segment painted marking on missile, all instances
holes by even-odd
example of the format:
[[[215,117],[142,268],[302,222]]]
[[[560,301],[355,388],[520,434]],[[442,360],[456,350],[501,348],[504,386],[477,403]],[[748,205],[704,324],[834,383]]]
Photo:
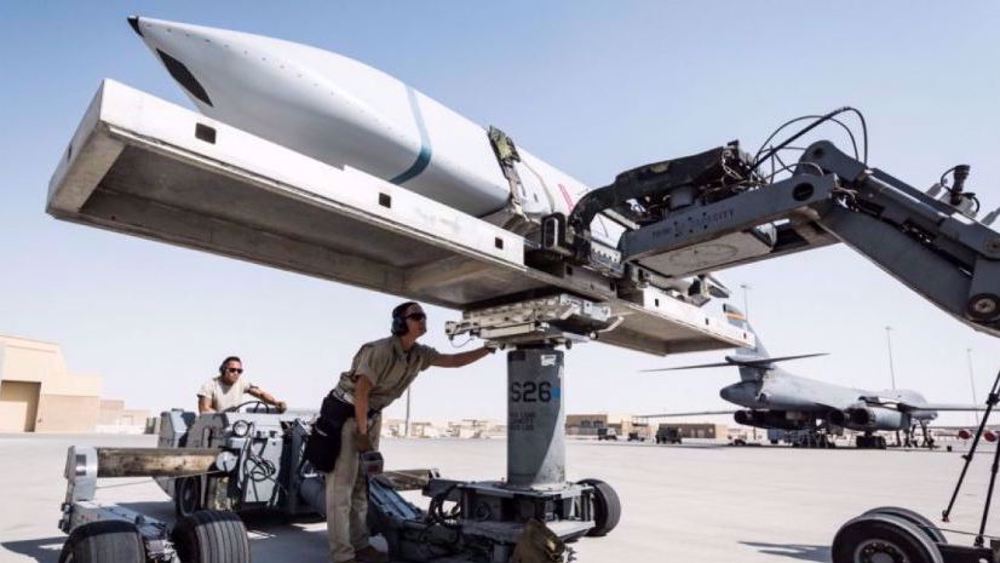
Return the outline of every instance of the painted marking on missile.
[[[559,183],[558,186],[564,199],[567,203],[568,209],[572,210],[574,206],[572,198],[569,193],[566,187],[561,183]]]
[[[411,87],[407,86],[407,96],[421,139],[421,147],[415,162],[405,171],[390,180],[392,184],[400,185],[422,173],[430,163],[432,153],[432,149],[428,132],[416,96],[416,91]]]

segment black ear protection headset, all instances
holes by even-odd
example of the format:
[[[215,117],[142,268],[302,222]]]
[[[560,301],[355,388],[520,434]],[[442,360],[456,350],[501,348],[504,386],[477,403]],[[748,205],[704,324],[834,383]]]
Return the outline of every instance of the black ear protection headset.
[[[413,305],[418,305],[418,303],[410,301],[411,302],[405,302],[395,307],[392,311],[392,318],[391,333],[395,336],[401,336],[406,334],[408,330],[405,313],[408,308]]]
[[[236,356],[230,356],[225,358],[222,362],[219,367],[219,374],[224,376],[227,364],[231,361],[236,361],[242,363],[241,359]]]

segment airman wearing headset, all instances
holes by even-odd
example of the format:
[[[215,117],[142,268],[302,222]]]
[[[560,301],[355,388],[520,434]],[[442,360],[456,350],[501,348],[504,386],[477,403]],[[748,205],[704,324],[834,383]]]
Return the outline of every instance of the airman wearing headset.
[[[392,336],[364,344],[356,354],[349,371],[343,373],[331,396],[344,407],[338,410],[346,413],[340,431],[340,448],[333,470],[326,475],[327,524],[332,562],[384,563],[388,557],[374,549],[369,543],[369,535],[366,523],[367,495],[364,478],[360,474],[359,453],[377,449],[381,423],[380,411],[404,393],[420,372],[432,366],[453,368],[467,366],[494,351],[487,347],[456,354],[441,354],[431,347],[416,342],[426,331],[427,317],[420,304],[406,301],[392,310]]]
[[[248,394],[269,405],[275,406],[280,414],[286,411],[286,402],[277,400],[274,396],[250,382],[247,378],[242,376],[243,368],[241,359],[236,356],[229,356],[219,365],[219,375],[206,382],[198,391],[198,409],[200,414],[223,411],[238,406],[244,402],[244,394]]]

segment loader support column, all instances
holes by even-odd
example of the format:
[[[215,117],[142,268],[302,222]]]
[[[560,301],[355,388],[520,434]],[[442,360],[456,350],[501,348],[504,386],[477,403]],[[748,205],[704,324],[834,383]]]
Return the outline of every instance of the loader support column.
[[[564,356],[562,351],[556,350],[551,344],[536,347],[508,352],[508,418],[507,481],[510,487],[528,489],[544,489],[565,486],[565,444],[564,437],[565,415],[562,392]]]

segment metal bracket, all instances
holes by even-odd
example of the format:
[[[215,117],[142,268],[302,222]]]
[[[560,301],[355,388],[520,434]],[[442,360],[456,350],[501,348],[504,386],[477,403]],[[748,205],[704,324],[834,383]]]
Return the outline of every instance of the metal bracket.
[[[451,340],[462,334],[480,338],[501,348],[549,343],[567,345],[592,339],[599,332],[612,329],[622,322],[622,318],[612,315],[610,305],[595,303],[572,295],[561,294],[555,296],[524,301],[465,312],[461,321],[448,321],[444,330]]]

